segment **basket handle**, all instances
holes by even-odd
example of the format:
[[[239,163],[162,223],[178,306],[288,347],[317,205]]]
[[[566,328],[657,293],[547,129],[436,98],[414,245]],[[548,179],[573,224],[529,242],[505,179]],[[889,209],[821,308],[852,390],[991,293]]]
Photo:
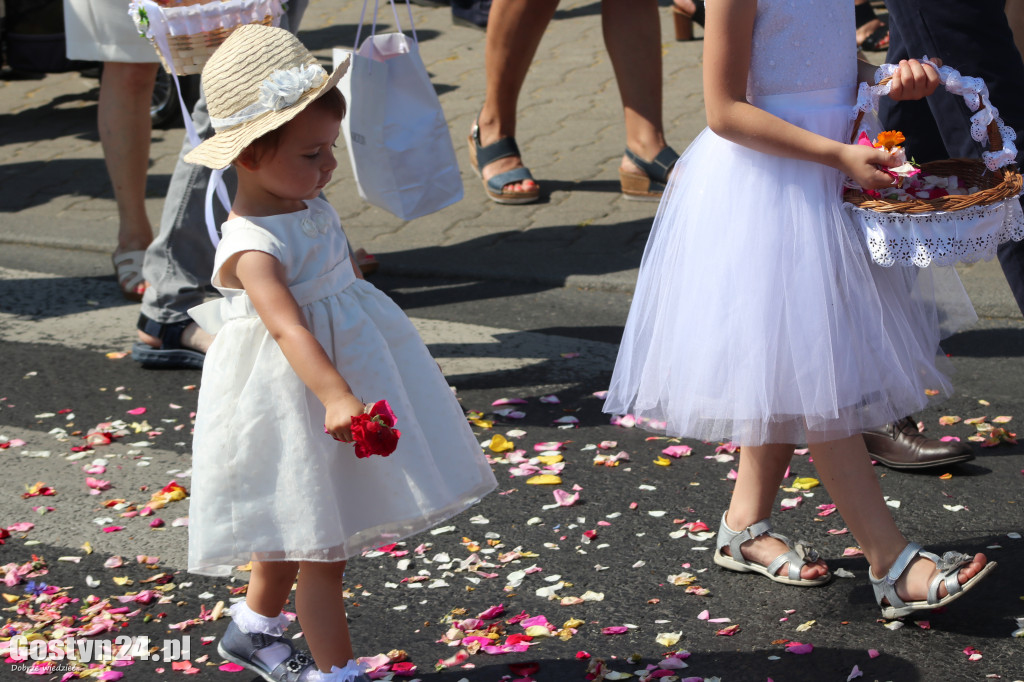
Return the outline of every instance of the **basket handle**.
[[[983,144],[987,137],[988,151],[982,154],[986,166],[992,171],[1016,162],[1017,150],[1013,142],[1016,136],[1013,130],[1006,127],[989,100],[987,87],[981,79],[962,77],[956,70],[944,65],[940,67],[925,56],[920,61],[935,68],[939,75],[941,84],[952,93],[962,95],[969,109],[973,110],[972,121],[989,118],[982,133],[980,126],[972,126],[972,137]],[[891,75],[898,67],[892,64],[883,64],[877,71],[878,75],[889,74],[881,78],[876,85],[861,82],[856,108],[857,114],[851,137],[851,143],[856,142],[864,114],[868,110],[878,111],[878,98],[888,94]],[[949,87],[951,83],[956,83],[954,88]],[[989,112],[983,113],[987,107]]]

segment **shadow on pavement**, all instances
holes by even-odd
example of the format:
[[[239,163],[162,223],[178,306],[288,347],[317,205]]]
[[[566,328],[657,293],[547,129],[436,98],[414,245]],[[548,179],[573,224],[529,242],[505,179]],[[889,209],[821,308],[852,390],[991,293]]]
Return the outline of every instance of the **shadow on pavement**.
[[[972,329],[956,334],[942,342],[942,349],[955,356],[982,358],[1004,357],[1009,358],[1024,357],[1024,333],[1019,329],[1007,327],[991,329]]]

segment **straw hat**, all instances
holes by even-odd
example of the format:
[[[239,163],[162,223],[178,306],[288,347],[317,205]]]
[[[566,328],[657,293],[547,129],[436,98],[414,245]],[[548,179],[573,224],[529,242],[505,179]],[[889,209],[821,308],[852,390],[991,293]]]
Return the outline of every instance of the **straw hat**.
[[[329,76],[326,71],[294,35],[284,29],[258,24],[247,24],[236,29],[213,54],[202,71],[202,82],[215,134],[186,155],[185,161],[217,169],[228,166],[251,142],[291,120],[322,94],[335,86],[348,67],[347,60]]]

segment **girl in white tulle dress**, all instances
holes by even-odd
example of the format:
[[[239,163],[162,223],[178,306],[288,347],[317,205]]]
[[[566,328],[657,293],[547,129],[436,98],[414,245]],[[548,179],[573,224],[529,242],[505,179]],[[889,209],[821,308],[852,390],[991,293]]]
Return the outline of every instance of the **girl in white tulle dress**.
[[[879,167],[893,165],[883,150],[849,144],[857,82],[872,77],[874,67],[856,62],[853,8],[849,0],[708,0],[704,52],[704,90],[708,125],[677,163],[650,234],[604,411],[652,420],[672,435],[735,441],[742,446],[736,487],[720,526],[714,562],[729,570],[758,573],[780,583],[807,586],[824,584],[832,575],[814,552],[772,532],[768,517],[796,443],[808,442],[818,473],[868,560],[877,600],[887,618],[945,604],[973,585],[994,566],[982,555],[931,555],[903,538],[884,502],[861,432],[921,409],[931,393],[949,394],[951,385],[936,363],[941,331],[974,315],[955,273],[872,265],[858,231],[840,206],[844,176],[874,189],[893,182]],[[901,62],[892,90],[893,99],[918,99],[936,89],[937,73],[916,61]],[[939,295],[948,304],[940,314],[935,298]]]
[[[213,281],[224,297],[189,311],[206,330],[217,334],[205,360],[195,427],[188,566],[195,573],[225,576],[236,566],[253,562],[246,599],[232,608],[232,622],[217,648],[220,654],[269,680],[349,682],[368,679],[353,658],[341,589],[346,558],[429,528],[471,506],[497,485],[459,404],[408,318],[389,298],[359,276],[335,210],[319,196],[337,164],[333,151],[346,105],[336,85],[345,67],[329,75],[291,33],[253,24],[239,29],[213,54],[202,75],[215,135],[194,149],[185,159],[214,168],[234,165],[239,186],[216,253]],[[364,402],[389,402],[401,435],[391,455],[356,457],[353,419],[364,412]],[[296,580],[295,607],[312,655],[294,649],[282,635],[287,622],[281,612]]]

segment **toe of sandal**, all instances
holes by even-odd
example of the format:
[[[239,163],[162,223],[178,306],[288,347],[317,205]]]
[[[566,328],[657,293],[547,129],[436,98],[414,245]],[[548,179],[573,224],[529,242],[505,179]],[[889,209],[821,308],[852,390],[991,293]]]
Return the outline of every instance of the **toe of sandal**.
[[[134,301],[141,301],[146,285],[142,272],[145,250],[132,250],[130,251],[116,251],[112,256],[112,262],[119,288],[124,298]]]
[[[245,633],[232,621],[217,647],[218,654],[226,660],[241,666],[270,682],[299,682],[306,670],[315,665],[313,658],[308,652],[296,650],[285,638],[259,633]],[[289,656],[271,669],[260,661],[255,655],[261,650],[278,643],[284,643],[290,650]]]
[[[971,589],[995,568],[996,562],[990,561],[975,575],[963,583],[959,583],[959,570],[970,564],[973,556],[953,551],[944,553],[942,557],[924,550],[920,544],[911,542],[907,544],[883,578],[875,578],[869,569],[869,579],[874,591],[876,601],[881,609],[883,618],[890,619],[902,617],[920,610],[932,610],[946,605],[957,599]],[[940,573],[930,581],[926,600],[904,601],[897,594],[896,583],[918,555],[933,562]],[[944,583],[948,594],[940,598],[937,592]]]

